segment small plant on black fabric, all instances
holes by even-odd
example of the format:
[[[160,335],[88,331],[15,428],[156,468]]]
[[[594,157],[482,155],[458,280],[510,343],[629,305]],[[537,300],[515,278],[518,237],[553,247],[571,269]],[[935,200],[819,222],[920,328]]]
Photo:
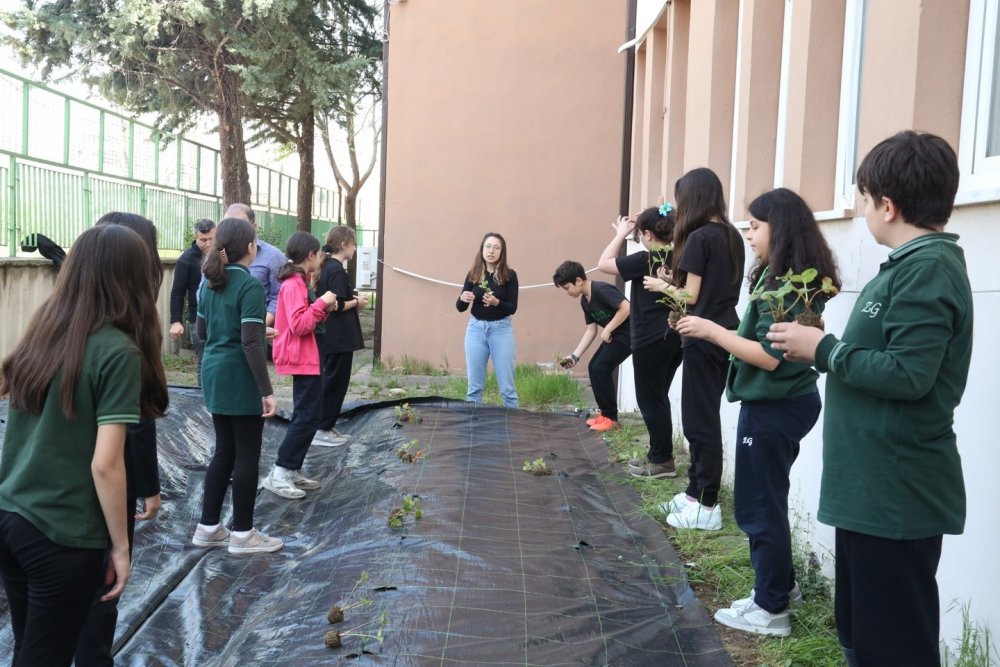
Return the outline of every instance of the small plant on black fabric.
[[[343,632],[334,630],[327,631],[324,636],[324,642],[327,647],[332,648],[340,648],[343,644],[344,639],[350,637],[358,637],[361,641],[361,649],[363,652],[368,642],[375,641],[381,645],[384,640],[384,629],[387,623],[387,616],[384,610],[379,617],[349,630]],[[362,631],[367,628],[371,628],[375,626],[374,630]]]
[[[537,476],[553,475],[553,470],[548,466],[543,458],[540,457],[532,461],[525,460],[522,470],[529,472]]]
[[[332,624],[340,623],[344,620],[346,612],[352,609],[363,606],[369,606],[374,602],[370,599],[364,597],[355,602],[332,607],[328,613],[327,620]],[[346,599],[350,599],[360,587],[366,585],[369,579],[367,571],[362,571],[361,576],[348,595]]]
[[[396,417],[399,422],[412,423],[417,423],[423,420],[418,411],[407,403],[403,403],[402,405],[397,405],[395,408]]]
[[[401,506],[392,507],[388,517],[388,525],[393,529],[402,528],[408,516],[412,516],[413,520],[420,520],[422,517],[422,511],[418,497],[414,496],[404,496],[403,501]]]
[[[422,459],[424,455],[424,451],[417,448],[419,444],[419,439],[413,439],[408,442],[401,445],[396,455],[403,461],[409,463],[413,463]]]

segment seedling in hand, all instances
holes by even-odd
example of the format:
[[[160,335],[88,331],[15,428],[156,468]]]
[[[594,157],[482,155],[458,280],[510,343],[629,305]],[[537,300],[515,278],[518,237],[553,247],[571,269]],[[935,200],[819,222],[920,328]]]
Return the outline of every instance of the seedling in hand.
[[[823,277],[819,285],[810,287],[819,275],[815,268],[808,268],[795,275],[790,268],[785,275],[775,278],[780,285],[777,289],[757,291],[751,296],[751,300],[758,299],[766,303],[774,322],[786,322],[789,313],[799,304],[803,304],[803,311],[794,317],[794,321],[805,326],[821,328],[821,317],[812,309],[817,300],[826,300],[836,295],[839,291],[830,277]],[[789,302],[790,295],[794,297]]]

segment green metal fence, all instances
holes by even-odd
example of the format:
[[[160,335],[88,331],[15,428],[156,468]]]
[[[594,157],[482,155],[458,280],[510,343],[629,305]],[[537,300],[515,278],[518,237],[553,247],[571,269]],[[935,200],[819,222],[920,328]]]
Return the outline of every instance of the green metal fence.
[[[29,233],[43,233],[65,248],[103,213],[114,210],[138,213],[156,222],[161,249],[182,250],[189,227],[199,218],[218,220],[222,212],[219,150],[158,129],[1,69],[0,73],[0,156],[0,246],[8,246],[10,256],[15,255],[21,239]],[[264,166],[249,163],[253,205],[259,225],[268,237],[284,239],[295,231],[297,179]],[[317,186],[313,203],[313,229],[320,236],[337,218],[337,192]],[[366,239],[374,234],[359,229],[359,245]]]

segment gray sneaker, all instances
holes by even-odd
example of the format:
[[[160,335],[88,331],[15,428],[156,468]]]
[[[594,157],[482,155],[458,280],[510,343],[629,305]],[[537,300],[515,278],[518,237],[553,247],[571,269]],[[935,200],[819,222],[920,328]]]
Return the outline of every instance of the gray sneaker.
[[[234,554],[269,553],[279,551],[283,546],[283,541],[278,538],[272,538],[262,533],[253,528],[246,537],[241,538],[231,534],[228,549],[229,553]]]
[[[789,593],[789,607],[798,607],[804,604],[804,599],[797,581]],[[755,590],[751,589],[750,593],[748,598],[740,599],[733,602],[730,607],[732,609],[742,609],[754,602]]]
[[[322,447],[337,447],[342,446],[351,440],[351,436],[340,432],[334,428],[317,431],[312,444]]]
[[[301,470],[291,470],[287,475],[287,479],[300,489],[307,490],[312,490],[319,489],[321,486],[320,482],[306,477],[301,473]]]
[[[230,538],[230,531],[220,524],[213,530],[210,531],[201,524],[198,524],[194,535],[192,539],[193,544],[200,547],[219,547],[228,545]]]
[[[671,478],[677,477],[677,470],[672,458],[669,461],[657,464],[645,462],[640,466],[629,466],[628,471],[631,476],[641,478],[650,478],[654,479]]]
[[[763,635],[782,637],[788,637],[791,633],[790,616],[787,610],[774,615],[761,608],[754,602],[741,609],[728,608],[718,610],[714,617],[716,621],[723,625],[746,632]]]

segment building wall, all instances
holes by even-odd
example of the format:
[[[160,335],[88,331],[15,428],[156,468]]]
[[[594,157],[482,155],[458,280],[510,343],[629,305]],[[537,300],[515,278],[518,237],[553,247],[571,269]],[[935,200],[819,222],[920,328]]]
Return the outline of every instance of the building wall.
[[[487,231],[505,235],[510,266],[517,271],[521,289],[514,322],[518,362],[552,362],[555,352],[569,353],[583,334],[580,307],[551,285],[552,272],[564,259],[575,259],[592,269],[610,236],[619,201],[626,56],[616,53],[626,37],[626,0],[580,3],[576,0],[513,0],[489,3],[464,0],[407,1],[389,5],[384,273],[381,288],[381,354],[398,359],[404,354],[460,370],[465,367],[463,339],[468,316],[454,309],[460,288],[401,273],[393,267],[440,281],[461,285]]]
[[[1000,320],[999,276],[990,266],[1000,217],[1000,156],[984,156],[976,149],[988,129],[976,124],[975,105],[1000,104],[1000,91],[986,92],[971,85],[988,80],[1000,21],[994,0],[925,0],[919,3],[890,0],[732,0],[672,0],[636,48],[644,73],[637,72],[632,172],[632,204],[635,208],[672,198],[673,182],[687,169],[705,165],[715,170],[725,185],[733,221],[745,228],[746,204],[759,193],[781,185],[799,191],[814,210],[836,254],[845,282],[843,293],[831,301],[824,315],[828,331],[842,331],[860,288],[875,275],[889,250],[874,243],[855,207],[853,176],[858,160],[880,140],[904,128],[930,131],[945,137],[958,151],[964,174],[957,207],[947,229],[960,234],[973,287],[976,318],[973,366],[955,425],[966,478],[969,507],[965,535],[946,537],[939,574],[943,642],[953,644],[962,635],[962,604],[970,604],[972,622],[1000,628],[1000,577],[992,563],[993,546],[1000,540],[1000,527],[990,514],[1000,503],[1000,492],[993,478],[1000,465],[1000,450],[990,445],[1000,419],[993,405],[993,380],[1000,356],[992,339]],[[792,475],[791,519],[797,534],[833,573],[833,529],[815,523],[823,442],[819,425],[806,439]],[[727,474],[731,479],[738,405],[722,405]],[[624,407],[636,407],[629,375],[623,375],[620,397]],[[680,382],[676,380],[671,395],[679,425]],[[664,84],[650,92],[651,72],[664,72]],[[655,169],[643,160],[660,159]]]

